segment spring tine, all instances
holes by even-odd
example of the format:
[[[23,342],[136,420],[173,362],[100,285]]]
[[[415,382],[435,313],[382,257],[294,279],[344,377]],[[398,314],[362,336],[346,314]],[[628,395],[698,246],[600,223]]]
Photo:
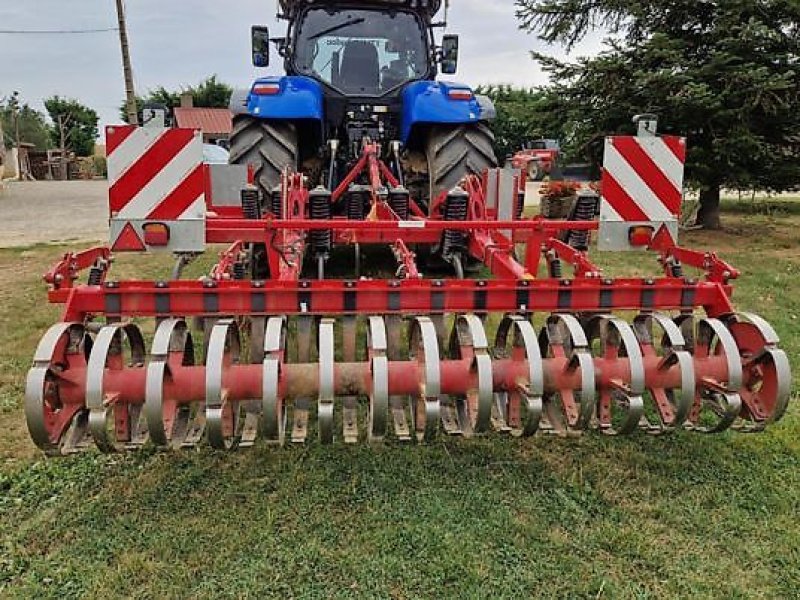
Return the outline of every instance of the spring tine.
[[[334,346],[335,342],[334,335],[335,320],[326,318],[321,321],[319,332],[319,372],[318,425],[320,443],[327,444],[333,443],[334,400],[334,371],[335,365]]]
[[[264,342],[266,330],[267,317],[256,316],[258,317],[250,317],[249,345],[249,362],[252,364],[259,364],[263,362],[264,358]]]
[[[308,433],[308,425],[310,416],[310,399],[306,398],[298,398],[294,400],[293,409],[293,420],[291,438],[292,443],[305,443]],[[298,363],[310,363],[313,331],[314,317],[310,316],[301,316],[296,319]]]
[[[411,434],[407,416],[406,399],[401,396],[393,395],[389,400],[393,426],[395,435],[399,441],[406,442],[411,441]],[[403,319],[398,315],[386,315],[385,320],[387,331],[387,356],[390,361],[402,360],[402,339]]]
[[[343,436],[345,444],[352,444],[357,443],[359,438],[357,417],[358,409],[358,396],[347,396],[343,398]],[[358,322],[356,317],[349,315],[342,317],[342,328],[343,336],[342,357],[344,362],[356,362],[357,326]]]

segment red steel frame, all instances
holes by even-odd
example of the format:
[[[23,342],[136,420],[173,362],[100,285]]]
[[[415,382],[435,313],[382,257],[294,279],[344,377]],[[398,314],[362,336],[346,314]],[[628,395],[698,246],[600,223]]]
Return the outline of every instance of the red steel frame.
[[[197,316],[393,314],[427,314],[485,312],[603,312],[618,310],[693,310],[700,307],[711,317],[732,313],[730,282],[740,273],[713,254],[676,247],[668,235],[656,235],[649,250],[657,252],[665,274],[657,278],[607,278],[586,254],[557,239],[564,230],[597,230],[597,222],[546,221],[540,218],[499,221],[486,202],[486,181],[471,175],[462,184],[470,199],[468,219],[464,221],[444,221],[438,216],[446,194],[432,201],[428,218],[414,200],[410,200],[411,219],[402,222],[385,201],[386,188],[399,186],[399,180],[379,158],[380,146],[367,143],[359,161],[332,194],[332,203],[342,199],[351,183],[365,179],[371,188],[373,208],[366,221],[353,221],[342,218],[315,221],[307,218],[308,191],[302,174],[286,174],[283,179],[283,218],[244,219],[241,209],[221,212],[211,205],[206,222],[206,241],[210,244],[231,244],[205,281],[108,281],[109,249],[104,247],[66,255],[44,278],[50,284],[49,301],[65,305],[64,321],[82,321],[91,316]],[[386,280],[301,280],[307,231],[330,230],[335,244],[385,244],[393,248],[402,276]],[[468,253],[492,271],[492,280],[421,279],[410,247],[419,244],[437,244],[447,229],[468,232]],[[264,243],[272,277],[267,281],[233,280],[234,265],[245,257],[248,244]],[[572,278],[560,279],[539,274],[543,257],[547,261],[557,259],[573,268]],[[99,285],[77,285],[80,271],[101,264],[103,273]],[[670,266],[677,262],[705,272],[703,280],[673,276]],[[528,245],[521,263],[514,254],[516,244]]]

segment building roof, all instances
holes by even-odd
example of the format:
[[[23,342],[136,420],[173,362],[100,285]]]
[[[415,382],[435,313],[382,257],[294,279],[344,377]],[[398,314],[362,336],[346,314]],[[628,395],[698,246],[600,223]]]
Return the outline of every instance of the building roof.
[[[175,122],[176,126],[181,128],[200,129],[204,134],[213,135],[223,135],[228,136],[232,131],[232,114],[227,108],[194,108],[176,107],[174,111]]]

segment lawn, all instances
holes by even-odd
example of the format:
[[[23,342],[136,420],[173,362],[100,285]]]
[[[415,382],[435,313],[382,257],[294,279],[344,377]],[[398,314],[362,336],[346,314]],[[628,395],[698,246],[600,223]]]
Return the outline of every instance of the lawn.
[[[800,410],[794,403],[783,421],[761,436],[680,434],[661,438],[650,437],[512,440],[495,436],[473,441],[442,440],[428,446],[324,447],[314,444],[277,451],[262,447],[232,455],[203,450],[172,454],[147,451],[134,455],[104,456],[94,453],[61,460],[44,460],[28,440],[22,410],[23,380],[38,338],[58,316],[57,308],[45,306],[40,274],[65,249],[39,246],[23,250],[0,250],[0,476],[0,596],[14,598],[260,598],[272,596],[306,598],[375,597],[414,598],[557,597],[580,598],[747,597],[796,598],[800,582]],[[716,249],[744,272],[736,287],[737,304],[766,316],[781,335],[795,370],[800,372],[800,203],[781,202],[770,208],[763,203],[727,205],[724,233],[689,233],[682,241],[689,246]],[[638,272],[643,268],[639,255],[601,256],[610,273]],[[147,273],[156,267],[126,263],[122,271]]]

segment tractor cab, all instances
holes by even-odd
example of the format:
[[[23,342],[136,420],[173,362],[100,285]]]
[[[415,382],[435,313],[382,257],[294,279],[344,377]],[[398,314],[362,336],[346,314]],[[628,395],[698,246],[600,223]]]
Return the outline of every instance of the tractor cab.
[[[275,49],[283,62],[285,75],[260,77],[247,91],[234,95],[231,106],[234,117],[231,162],[251,165],[256,173],[256,183],[264,197],[272,191],[285,168],[302,171],[316,184],[334,188],[360,157],[365,146],[374,144],[381,158],[391,163],[398,179],[426,200],[452,188],[468,173],[480,173],[496,164],[488,122],[495,114],[490,99],[478,96],[468,85],[436,80],[438,75],[455,75],[458,63],[458,35],[442,35],[438,41],[434,31],[446,24],[434,20],[441,7],[441,0],[279,0],[280,18],[289,24],[284,35],[272,38],[266,26],[252,27],[254,66],[268,67]]]
[[[430,60],[430,37],[421,18],[412,12],[369,9],[351,9],[333,12],[325,8],[311,8],[302,15],[295,32],[292,51],[287,57],[287,72],[308,76],[337,92],[352,97],[382,97],[396,91],[401,86],[412,81],[432,77],[433,66]]]

